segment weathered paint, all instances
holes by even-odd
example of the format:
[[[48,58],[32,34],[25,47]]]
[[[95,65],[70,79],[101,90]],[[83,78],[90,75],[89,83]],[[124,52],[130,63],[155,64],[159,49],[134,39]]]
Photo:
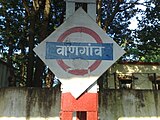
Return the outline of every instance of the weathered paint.
[[[153,73],[154,72],[159,74],[160,76],[160,64],[151,64],[147,63],[149,64],[145,63],[147,64],[141,64],[143,63],[139,64],[138,63],[136,64],[132,63],[134,64],[128,64],[130,63],[126,64],[128,63],[124,64],[116,64],[116,65],[112,67],[111,71],[116,71],[118,73]]]
[[[115,84],[115,80],[114,75],[113,73],[122,74],[131,74],[129,75],[133,74],[133,76],[137,78],[133,82],[133,87],[131,88],[136,89],[153,89],[152,82],[153,81],[150,81],[148,76],[151,75],[153,76],[153,73],[156,73],[156,76],[160,76],[160,65],[158,64],[149,64],[145,63],[147,64],[142,63],[140,64],[136,63],[138,64],[117,64],[112,66],[108,71],[109,71],[108,85],[107,87],[111,89],[112,89],[116,88]],[[119,82],[117,79],[116,84],[118,86],[119,86]]]
[[[61,98],[61,115],[60,113],[61,117],[60,115],[61,120],[72,120],[73,116],[73,114],[76,110],[76,114],[77,118],[76,120],[97,120],[98,118],[98,93],[85,93],[77,99],[74,98],[71,94],[72,93],[62,93]]]
[[[100,93],[100,108],[99,110],[100,120],[141,120],[145,120],[151,118],[154,120],[160,120],[160,101],[157,101],[160,99],[160,95],[159,91],[145,90],[102,90],[104,91]]]
[[[60,91],[59,89],[51,89],[31,88],[1,88],[0,91],[0,120],[59,120],[60,104],[60,100],[61,96]],[[147,90],[112,90],[102,89],[104,90],[99,92],[99,120],[160,120],[160,93],[159,91]]]
[[[60,102],[60,91],[56,89],[50,89],[32,88],[2,88],[4,89],[0,89],[0,120],[8,119],[6,120],[8,120],[16,118],[16,120],[36,120],[38,117],[38,120],[48,120],[50,119],[59,120]]]

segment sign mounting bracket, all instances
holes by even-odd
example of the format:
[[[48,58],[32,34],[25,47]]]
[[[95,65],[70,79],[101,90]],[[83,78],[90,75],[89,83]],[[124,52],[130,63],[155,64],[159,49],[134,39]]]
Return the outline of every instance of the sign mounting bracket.
[[[66,19],[67,19],[74,14],[74,13],[76,9],[76,4],[80,3],[83,4],[83,3],[87,4],[86,8],[87,6],[86,11],[91,18],[95,21],[96,21],[96,0],[65,0],[66,2]]]

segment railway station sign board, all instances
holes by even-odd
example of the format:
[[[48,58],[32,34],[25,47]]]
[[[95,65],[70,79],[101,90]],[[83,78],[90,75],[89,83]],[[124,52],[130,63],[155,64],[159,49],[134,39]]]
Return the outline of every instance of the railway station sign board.
[[[34,49],[35,52],[41,59],[51,70],[58,77],[62,84],[62,92],[70,92],[76,99],[89,87],[94,83],[95,83],[100,76],[114,63],[125,53],[123,49],[115,42],[109,37],[106,34],[88,14],[81,8],[80,8],[70,17],[59,27],[50,35],[42,42],[36,47]]]

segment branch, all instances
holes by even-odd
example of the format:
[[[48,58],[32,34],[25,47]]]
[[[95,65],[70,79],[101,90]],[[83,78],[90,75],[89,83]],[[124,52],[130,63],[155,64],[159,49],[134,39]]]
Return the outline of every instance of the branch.
[[[51,5],[51,1],[50,0],[46,0],[45,4],[44,13],[44,19],[48,19],[50,11]]]
[[[140,0],[136,0],[135,2],[131,3],[124,3],[126,4],[130,4],[130,6],[126,7],[123,9],[118,11],[118,12],[122,12],[128,9],[133,7],[135,5],[142,5],[142,4],[137,2]]]
[[[101,19],[102,15],[101,17],[102,8],[101,10],[102,6],[102,0],[97,0],[97,22],[100,27],[101,25]]]
[[[25,8],[28,14],[30,14],[30,10],[28,5],[26,1],[27,0],[22,0],[24,8]]]
[[[105,25],[103,29],[106,31],[107,31],[107,29],[110,23],[111,23],[118,12],[122,12],[128,9],[133,7],[135,5],[142,5],[142,4],[137,2],[140,0],[136,0],[135,2],[129,3],[122,3],[121,1],[117,2],[117,3],[114,10],[111,14],[111,15],[108,16],[105,20]],[[122,10],[120,8],[121,3],[122,4],[130,4],[130,5],[126,7]]]
[[[103,29],[104,29],[106,32],[109,25],[113,20],[115,16],[117,13],[117,11],[118,13],[120,9],[119,8],[119,7],[121,3],[119,1],[116,5],[114,10],[110,16],[105,19],[105,25]]]

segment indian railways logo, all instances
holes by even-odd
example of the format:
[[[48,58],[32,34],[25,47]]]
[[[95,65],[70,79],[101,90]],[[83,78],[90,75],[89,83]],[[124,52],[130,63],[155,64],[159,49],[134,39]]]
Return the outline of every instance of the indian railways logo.
[[[67,72],[71,74],[78,75],[85,75],[90,73],[93,71],[100,65],[102,59],[103,60],[113,60],[113,43],[103,43],[101,39],[97,33],[90,29],[85,27],[75,27],[66,31],[58,38],[57,42],[46,42],[46,59],[57,59],[57,62],[62,69]],[[88,42],[80,41],[76,40],[76,42],[66,40],[69,35],[73,34],[74,33],[83,33],[88,35],[93,38],[94,41],[92,42]],[[86,68],[82,67],[83,65],[87,60],[92,60],[91,64],[85,65],[83,66],[87,66]],[[65,62],[63,61],[68,61],[66,60],[72,61],[73,64],[75,61],[84,61],[82,62],[78,62],[74,64],[78,65],[71,65],[70,62]],[[77,66],[78,66],[79,63],[81,67],[74,67]]]

